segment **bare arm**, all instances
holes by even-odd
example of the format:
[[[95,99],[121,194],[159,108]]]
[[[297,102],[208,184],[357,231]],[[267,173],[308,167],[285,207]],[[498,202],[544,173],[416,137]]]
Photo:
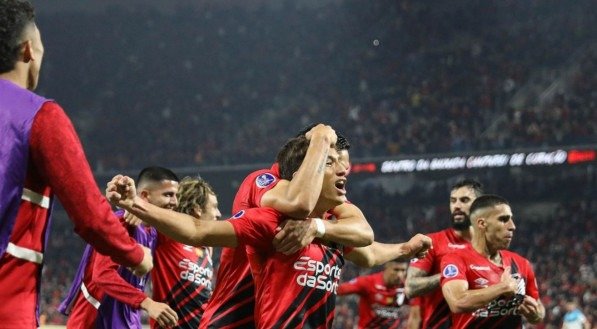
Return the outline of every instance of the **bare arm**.
[[[214,246],[237,247],[237,239],[233,226],[227,221],[211,221],[197,220],[193,217],[189,215],[158,207],[147,202],[136,196],[134,181],[128,177],[119,175],[114,177],[110,183],[108,183],[107,194],[108,199],[113,203],[123,208],[153,226],[159,231],[175,240],[186,244],[198,246]]]
[[[336,135],[332,128],[321,124],[312,129],[307,135],[310,140],[309,146],[303,162],[293,177],[291,181],[282,180],[273,188],[264,194],[261,201],[261,206],[273,208],[293,218],[305,218],[312,212],[320,195],[326,163],[330,146],[335,144],[336,140]]]
[[[325,229],[324,239],[336,242],[349,247],[365,247],[371,245],[374,239],[374,234],[372,229],[361,210],[353,204],[346,202],[332,209],[332,212],[337,219],[332,221],[324,221]]]
[[[392,260],[409,260],[415,256],[424,254],[431,246],[431,239],[425,235],[417,234],[407,242],[396,244],[389,244],[374,242],[369,246],[366,247],[356,248],[345,256],[347,259],[362,267],[371,267],[384,264]]]
[[[345,245],[351,247],[364,247],[370,245],[373,241],[373,231],[359,208],[349,203],[345,203],[333,209],[334,214],[339,220],[326,220],[322,221],[325,229],[324,239]],[[311,243],[316,236],[317,232],[316,226],[312,219],[304,220],[289,220],[284,223],[280,231],[275,236],[273,243],[277,251],[286,254],[292,254]]]
[[[484,307],[492,301],[502,295],[510,295],[516,292],[518,286],[517,282],[511,275],[509,266],[504,272],[499,283],[482,289],[469,289],[467,280],[454,280],[446,282],[442,286],[442,292],[444,297],[450,308],[451,312],[456,313],[471,312]]]
[[[439,287],[440,283],[440,274],[437,274],[429,276],[427,272],[423,270],[410,266],[407,271],[406,288],[405,292],[406,292],[407,297],[411,298],[421,296],[426,294],[430,292]]]
[[[419,305],[415,305],[410,307],[408,319],[406,325],[407,329],[419,329],[421,324],[421,320],[420,307]]]

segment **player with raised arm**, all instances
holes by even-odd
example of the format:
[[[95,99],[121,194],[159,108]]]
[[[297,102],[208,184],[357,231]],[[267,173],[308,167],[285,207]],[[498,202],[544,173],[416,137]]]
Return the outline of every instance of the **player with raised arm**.
[[[452,186],[449,198],[452,227],[428,235],[433,241],[433,247],[425,257],[412,262],[407,272],[406,293],[409,298],[420,296],[419,302],[420,314],[423,329],[445,329],[450,328],[450,313],[449,308],[444,299],[440,287],[440,264],[443,256],[452,252],[470,247],[472,235],[472,229],[470,223],[469,210],[473,201],[483,193],[482,186],[479,182],[471,179],[464,179]]]
[[[453,313],[453,329],[477,328],[488,329],[523,329],[523,317],[533,325],[542,321],[545,315],[545,309],[540,300],[535,274],[529,261],[518,254],[507,250],[513,238],[516,228],[511,208],[506,200],[496,195],[485,195],[477,198],[470,207],[470,216],[474,232],[471,248],[466,248],[444,256],[441,263],[441,284],[443,295]]]
[[[112,180],[109,196],[111,200],[153,224],[162,232],[180,241],[194,245],[235,246],[246,246],[256,287],[255,325],[260,328],[312,327],[317,328],[330,327],[332,323],[336,289],[342,265],[344,249],[339,244],[325,242],[319,239],[291,255],[275,252],[272,243],[277,228],[284,219],[284,215],[271,208],[253,208],[242,211],[229,220],[216,222],[193,222],[190,218],[154,207],[134,197],[134,186],[130,178],[118,176]],[[322,190],[314,211],[310,216],[322,218],[328,210],[344,202],[345,196],[346,168],[339,163],[337,153],[334,148],[330,148],[326,163]],[[290,180],[304,159],[309,142],[302,136],[288,142],[280,153],[279,158],[281,178]],[[403,256],[410,257],[424,249],[424,243],[419,245],[409,241],[401,251],[409,251],[413,254]]]
[[[169,327],[175,324],[178,319],[176,312],[166,304],[157,302],[145,295],[144,290],[148,275],[138,277],[132,274],[129,269],[122,267],[114,263],[109,257],[99,254],[92,246],[87,245],[74,280],[67,296],[60,306],[58,311],[69,316],[67,323],[67,328],[107,328],[142,328],[140,309],[146,310],[150,318],[164,327]],[[139,173],[137,190],[139,197],[159,207],[166,209],[173,209],[177,204],[178,177],[168,169],[160,167],[149,167],[144,169]],[[137,242],[154,251],[157,240],[157,230],[141,222],[137,225],[125,224],[130,234]],[[120,210],[115,213],[124,222],[125,212]]]

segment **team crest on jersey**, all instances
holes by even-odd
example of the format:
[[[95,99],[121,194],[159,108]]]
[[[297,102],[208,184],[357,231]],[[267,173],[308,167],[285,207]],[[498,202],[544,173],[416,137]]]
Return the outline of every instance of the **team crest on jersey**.
[[[232,216],[233,219],[237,219],[241,217],[246,213],[244,212],[246,211],[242,210],[238,212]]]
[[[275,182],[276,178],[275,176],[269,173],[265,173],[258,176],[255,181],[257,186],[260,188],[263,188],[268,186]]]
[[[442,273],[445,278],[451,278],[457,276],[459,272],[457,267],[456,266],[452,264],[448,264],[443,270]]]

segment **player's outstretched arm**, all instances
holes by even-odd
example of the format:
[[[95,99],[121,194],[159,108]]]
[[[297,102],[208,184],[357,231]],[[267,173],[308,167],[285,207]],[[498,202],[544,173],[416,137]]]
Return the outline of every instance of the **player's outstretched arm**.
[[[450,308],[451,312],[456,313],[471,312],[484,307],[492,301],[502,295],[512,295],[517,291],[518,283],[516,279],[512,278],[510,267],[507,267],[502,275],[500,283],[481,289],[469,289],[467,280],[452,280],[442,284],[442,293]]]
[[[356,248],[346,255],[347,259],[362,267],[371,267],[384,264],[390,261],[395,260],[407,261],[415,257],[424,256],[431,247],[431,239],[423,234],[417,234],[407,242],[396,244],[389,244],[374,242],[369,246],[360,248]]]
[[[197,220],[193,217],[189,215],[158,207],[147,202],[137,196],[133,180],[128,176],[116,175],[108,184],[106,191],[106,195],[112,203],[128,211],[153,226],[159,231],[175,240],[189,245],[200,246],[212,246],[237,247],[237,241],[233,225],[226,221],[207,221]]]
[[[329,150],[331,146],[335,145],[337,137],[335,132],[330,126],[319,124],[310,130],[306,135],[310,142],[304,159],[298,170],[293,176],[291,181],[285,180],[280,181],[274,188],[264,194],[261,200],[261,206],[274,208],[280,212],[294,218],[306,218],[313,210],[316,204],[320,194]]]

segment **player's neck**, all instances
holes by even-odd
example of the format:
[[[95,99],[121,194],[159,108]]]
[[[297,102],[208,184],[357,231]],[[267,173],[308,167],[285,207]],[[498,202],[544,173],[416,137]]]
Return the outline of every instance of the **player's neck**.
[[[473,232],[472,227],[469,227],[463,230],[454,229],[454,231],[455,235],[462,239],[469,241],[472,241],[473,236]]]
[[[27,89],[28,84],[27,81],[27,75],[25,74],[21,74],[21,70],[14,69],[14,70],[4,73],[0,74],[0,79],[3,79],[11,82],[25,89]]]
[[[480,237],[474,238],[473,236],[472,245],[473,249],[493,263],[497,265],[501,265],[501,256],[498,249],[493,247],[488,244],[486,240]]]

